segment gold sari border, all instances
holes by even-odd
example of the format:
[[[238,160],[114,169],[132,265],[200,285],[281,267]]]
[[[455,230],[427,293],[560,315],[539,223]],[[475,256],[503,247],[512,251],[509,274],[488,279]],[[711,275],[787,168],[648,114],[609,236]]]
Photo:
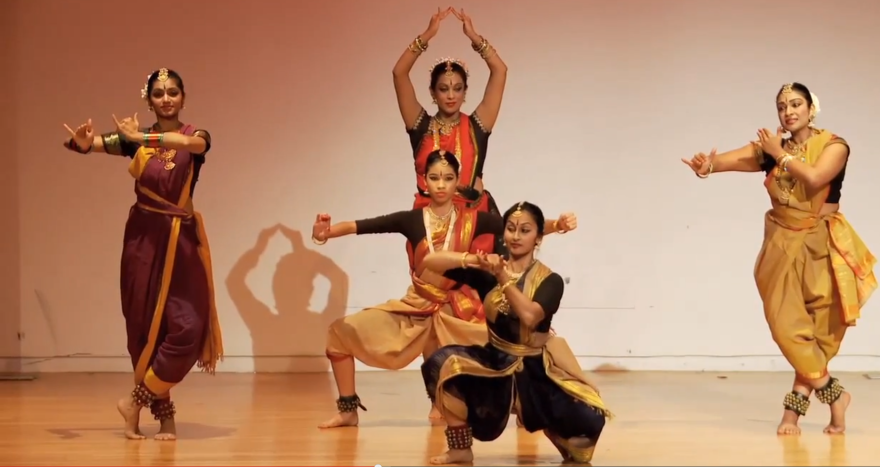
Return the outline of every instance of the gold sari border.
[[[172,220],[166,252],[159,292],[148,335],[148,339],[135,367],[135,384],[143,383],[148,374],[160,331],[166,305],[175,262],[177,245],[183,216],[175,212],[153,208],[138,202],[138,206],[149,211],[172,215]],[[199,243],[199,255],[206,270],[211,306],[208,324],[209,332],[197,365],[204,371],[214,373],[218,361],[222,359],[222,338],[219,326],[219,320],[215,304],[213,281],[209,249],[202,219],[200,214],[194,213],[197,218]],[[175,205],[142,185],[138,182],[149,159],[157,153],[154,149],[141,147],[136,154],[129,166],[129,171],[136,181],[136,187],[139,192],[159,203],[170,206]],[[191,161],[186,181],[176,207],[184,210],[191,205],[190,192],[194,171],[194,165]]]

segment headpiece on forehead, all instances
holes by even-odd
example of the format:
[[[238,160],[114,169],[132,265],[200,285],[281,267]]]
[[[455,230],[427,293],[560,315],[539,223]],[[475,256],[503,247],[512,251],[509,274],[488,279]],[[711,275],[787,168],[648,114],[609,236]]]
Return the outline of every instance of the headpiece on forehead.
[[[522,207],[524,202],[520,201],[522,202],[519,202],[515,210],[512,214],[512,217],[518,218],[518,217],[522,216]]]
[[[169,78],[169,70],[166,68],[160,68],[158,71],[157,80],[161,82],[166,82]],[[153,73],[152,73],[147,76],[147,81],[141,91],[141,95],[142,99],[146,99],[149,91],[149,80]]]
[[[440,161],[441,166],[448,166],[449,164],[447,157],[447,153],[444,149],[439,151],[440,159],[439,163]]]
[[[812,102],[810,115],[811,119],[815,119],[821,111],[819,99],[817,95],[810,90],[810,95]],[[794,93],[793,87],[793,83],[787,83],[782,86],[781,93],[784,95]]]
[[[469,72],[468,68],[464,62],[458,59],[453,58],[449,57],[444,57],[435,61],[429,70],[429,73],[433,73],[433,72],[437,66],[445,63],[445,76],[452,76],[454,73],[453,64],[460,66],[464,70],[466,77],[469,77]]]

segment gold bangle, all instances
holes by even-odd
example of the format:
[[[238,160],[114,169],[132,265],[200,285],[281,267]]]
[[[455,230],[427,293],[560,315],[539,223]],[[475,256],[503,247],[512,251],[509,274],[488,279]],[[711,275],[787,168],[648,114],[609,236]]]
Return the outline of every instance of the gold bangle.
[[[469,254],[467,251],[463,253],[461,259],[461,267],[464,268],[468,268],[467,263],[466,261]]]
[[[489,59],[496,54],[496,52],[495,48],[490,45],[488,45],[484,52],[483,51],[480,55],[484,60],[488,60]]]
[[[794,159],[794,156],[788,153],[785,153],[782,158],[780,158],[778,162],[781,170],[787,172],[788,172],[788,165],[791,160]]]
[[[512,278],[509,279],[509,280],[504,283],[500,289],[500,290],[503,294],[507,288],[517,283],[518,279]]]
[[[714,166],[712,162],[709,163],[709,168],[708,172],[704,175],[698,174],[700,173],[694,173],[696,174],[698,178],[705,179],[709,177],[713,172],[714,168]]]
[[[488,46],[488,41],[482,36],[480,36],[480,43],[472,42],[472,47],[474,51],[480,54],[482,54]]]
[[[553,224],[552,224],[554,232],[561,235],[562,234],[564,234],[568,232],[567,230],[560,229],[558,226],[559,221],[558,220],[554,220]]]
[[[424,52],[428,49],[428,44],[422,40],[420,36],[417,36],[413,41],[408,47],[410,51],[416,54],[420,54]]]
[[[327,239],[325,239],[322,241],[317,239],[313,236],[312,235],[311,239],[315,245],[323,245],[327,243]]]

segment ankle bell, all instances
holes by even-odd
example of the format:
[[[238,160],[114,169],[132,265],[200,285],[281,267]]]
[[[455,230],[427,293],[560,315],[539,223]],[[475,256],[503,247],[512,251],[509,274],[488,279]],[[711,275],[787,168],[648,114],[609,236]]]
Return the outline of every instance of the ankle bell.
[[[823,403],[830,405],[837,401],[844,391],[844,387],[840,384],[838,379],[832,377],[824,387],[816,390],[815,392],[818,400]]]
[[[341,396],[336,400],[338,412],[343,413],[347,413],[356,412],[359,408],[362,410],[367,411],[366,407],[363,406],[359,397],[356,394],[351,396]]]
[[[133,400],[135,404],[141,407],[146,407],[151,406],[155,399],[155,395],[146,388],[143,384],[138,384],[133,390],[131,394]]]
[[[787,410],[794,412],[800,416],[805,416],[810,406],[810,401],[809,396],[793,391],[785,395],[783,406]]]
[[[454,450],[463,450],[470,449],[473,444],[473,436],[471,427],[467,425],[455,427],[446,427],[445,432],[449,449]]]
[[[155,400],[150,407],[151,413],[157,421],[164,421],[169,419],[173,419],[176,414],[176,408],[174,403],[169,399],[165,399],[161,400]]]

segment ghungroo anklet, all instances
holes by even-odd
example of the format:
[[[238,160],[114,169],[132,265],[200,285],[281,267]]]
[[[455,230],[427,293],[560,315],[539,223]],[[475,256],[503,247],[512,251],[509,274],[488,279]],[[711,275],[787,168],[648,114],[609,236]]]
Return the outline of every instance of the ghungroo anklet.
[[[454,450],[463,450],[470,449],[473,444],[473,436],[471,427],[467,425],[461,425],[463,426],[451,427],[446,427],[445,432],[449,449]]]
[[[785,396],[783,405],[785,409],[794,412],[800,416],[805,416],[810,406],[810,401],[809,397],[796,391],[792,391]]]
[[[151,405],[155,399],[155,395],[146,388],[143,384],[138,384],[134,389],[131,394],[132,397],[135,404],[144,407],[152,406]]]
[[[351,396],[341,396],[336,400],[338,411],[341,413],[345,413],[356,412],[359,408],[362,410],[367,411],[366,407],[363,406],[359,397],[356,394]]]
[[[838,379],[832,377],[824,387],[816,390],[815,393],[820,402],[830,405],[837,401],[844,391],[844,387],[839,383]]]
[[[162,421],[174,418],[176,414],[176,408],[174,403],[169,399],[163,399],[159,400],[154,400],[150,407],[151,412],[155,419],[159,421]]]

